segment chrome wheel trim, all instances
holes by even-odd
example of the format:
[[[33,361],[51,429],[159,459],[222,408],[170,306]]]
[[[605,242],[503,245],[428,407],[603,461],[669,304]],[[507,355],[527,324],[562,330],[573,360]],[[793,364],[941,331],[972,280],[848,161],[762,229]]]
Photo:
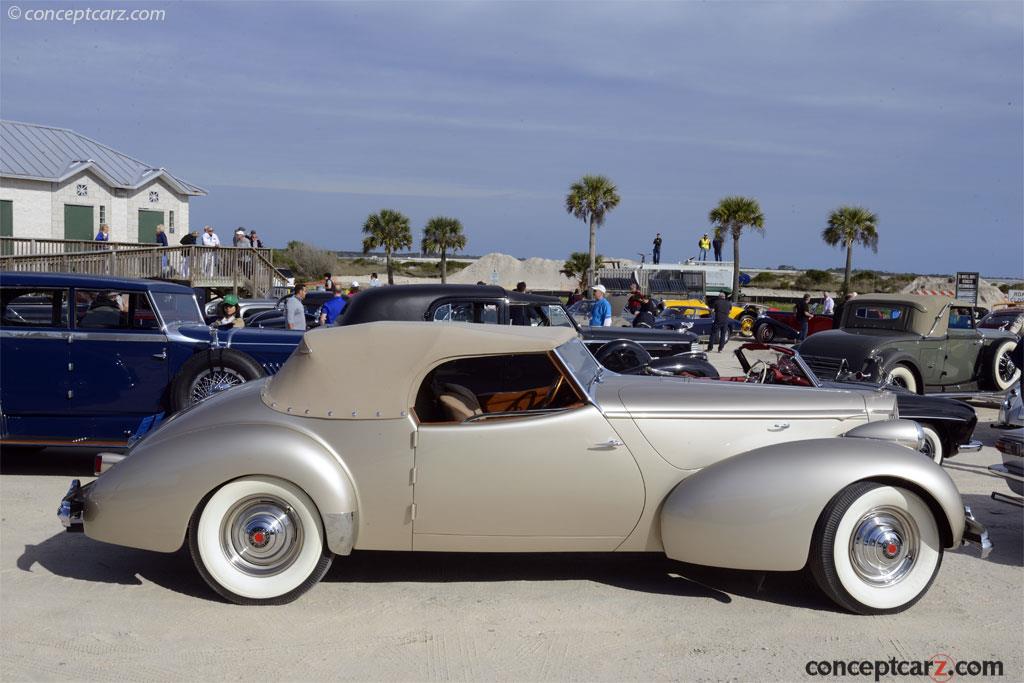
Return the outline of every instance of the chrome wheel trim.
[[[221,524],[221,549],[229,563],[237,570],[249,576],[260,577],[272,576],[285,571],[296,561],[303,544],[303,529],[301,520],[296,512],[287,502],[272,496],[255,496],[241,500],[235,504],[223,518]]]
[[[200,402],[216,394],[246,382],[245,378],[239,373],[232,369],[225,367],[208,368],[197,375],[190,385],[188,394],[191,405]]]
[[[1005,346],[997,358],[997,372],[1001,380],[1007,384],[1011,383],[1014,379],[1018,370],[1016,366],[1010,358],[1010,351],[1009,346]]]
[[[851,564],[858,577],[867,584],[880,587],[892,586],[906,577],[913,569],[920,550],[920,534],[914,521],[905,511],[892,507],[886,506],[871,509],[855,524],[848,550]]]

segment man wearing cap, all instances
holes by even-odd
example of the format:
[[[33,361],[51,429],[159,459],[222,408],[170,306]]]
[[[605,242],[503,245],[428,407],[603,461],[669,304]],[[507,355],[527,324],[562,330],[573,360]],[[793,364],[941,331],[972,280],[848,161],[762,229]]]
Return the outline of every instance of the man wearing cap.
[[[604,285],[599,284],[592,287],[594,297],[594,301],[591,307],[590,320],[591,327],[610,327],[612,324],[612,310],[610,302],[606,298],[606,289]]]
[[[216,248],[220,246],[220,241],[212,226],[208,225],[204,227],[204,232],[200,241],[204,247],[214,247]],[[216,268],[216,259],[215,252],[211,251],[207,251],[204,255],[204,265],[207,276],[213,276]]]
[[[352,281],[348,291],[348,295],[350,298],[355,295],[360,291],[360,285],[358,281]]]
[[[244,321],[242,316],[238,314],[238,297],[234,294],[227,294],[223,299],[220,305],[221,313],[222,317],[212,325],[221,329],[229,329],[233,327],[244,327]]]

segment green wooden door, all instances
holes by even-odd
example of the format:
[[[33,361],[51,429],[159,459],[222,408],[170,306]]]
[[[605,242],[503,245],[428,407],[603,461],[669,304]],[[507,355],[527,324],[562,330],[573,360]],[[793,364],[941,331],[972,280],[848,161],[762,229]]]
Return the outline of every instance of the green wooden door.
[[[139,210],[138,223],[138,243],[156,243],[156,226],[164,223],[164,212],[148,210]]]
[[[13,204],[11,200],[0,200],[0,237],[13,237]],[[13,251],[13,247],[11,243],[5,242],[0,245],[0,255],[10,255]]]
[[[70,240],[93,240],[95,237],[93,219],[93,206],[64,205],[64,238]]]

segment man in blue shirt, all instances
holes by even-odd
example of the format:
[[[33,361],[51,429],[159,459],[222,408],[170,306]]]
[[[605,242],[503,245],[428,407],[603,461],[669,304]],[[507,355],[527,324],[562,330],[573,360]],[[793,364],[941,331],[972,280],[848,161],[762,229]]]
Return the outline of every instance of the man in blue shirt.
[[[606,297],[606,288],[599,284],[592,287],[594,298],[594,302],[591,308],[590,317],[590,326],[612,326],[612,308],[610,303]]]
[[[334,296],[322,305],[320,313],[320,326],[329,325],[333,325],[335,321],[340,315],[346,307],[347,303],[343,296],[343,288],[335,284],[332,289]]]

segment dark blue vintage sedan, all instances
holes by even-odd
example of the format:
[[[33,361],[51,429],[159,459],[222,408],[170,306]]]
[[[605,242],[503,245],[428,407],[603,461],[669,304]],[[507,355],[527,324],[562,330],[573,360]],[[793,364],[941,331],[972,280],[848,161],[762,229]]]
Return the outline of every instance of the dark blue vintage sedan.
[[[0,442],[6,445],[122,447],[166,416],[227,388],[277,371],[300,341],[303,332],[245,329],[213,330],[205,324],[192,289],[171,283],[74,274],[5,272],[0,277]]]

